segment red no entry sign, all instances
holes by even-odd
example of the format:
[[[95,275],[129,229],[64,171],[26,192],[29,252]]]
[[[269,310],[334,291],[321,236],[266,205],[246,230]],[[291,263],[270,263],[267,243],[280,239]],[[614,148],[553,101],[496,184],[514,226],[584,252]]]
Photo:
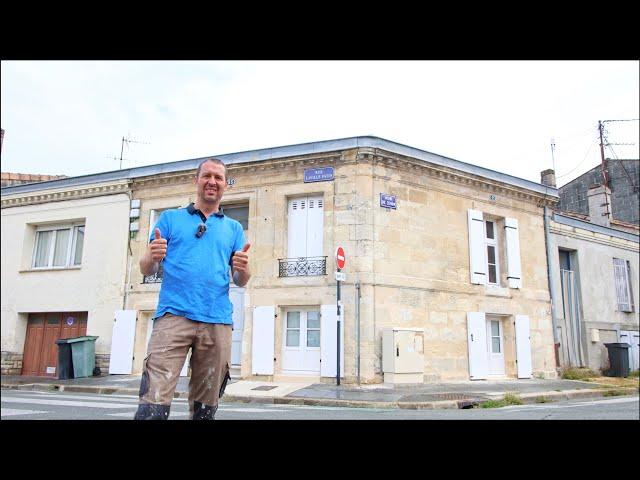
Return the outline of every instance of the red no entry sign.
[[[344,249],[341,247],[337,247],[336,252],[336,265],[338,269],[340,269],[344,268],[346,259]]]

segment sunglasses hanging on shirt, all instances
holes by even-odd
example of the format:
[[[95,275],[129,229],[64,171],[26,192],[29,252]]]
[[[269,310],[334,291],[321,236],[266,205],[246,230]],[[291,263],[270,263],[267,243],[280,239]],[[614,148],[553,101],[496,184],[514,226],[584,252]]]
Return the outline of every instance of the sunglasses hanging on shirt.
[[[199,224],[196,232],[195,235],[197,238],[201,238],[203,236],[207,229],[206,225],[204,223],[200,223],[202,224]]]

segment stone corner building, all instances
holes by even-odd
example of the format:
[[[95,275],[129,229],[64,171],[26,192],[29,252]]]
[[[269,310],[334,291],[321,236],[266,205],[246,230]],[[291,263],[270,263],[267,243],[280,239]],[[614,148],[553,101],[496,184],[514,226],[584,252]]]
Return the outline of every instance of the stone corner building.
[[[252,278],[247,288],[230,287],[234,308],[234,346],[232,358],[242,377],[275,380],[305,378],[315,381],[335,381],[337,362],[335,248],[342,245],[348,257],[341,289],[342,316],[340,364],[345,382],[430,381],[470,378],[556,376],[544,244],[543,206],[557,201],[557,190],[374,137],[358,137],[218,156],[227,163],[230,187],[222,200],[225,212],[238,213],[251,246]],[[193,163],[190,170],[135,178],[131,196],[141,201],[140,232],[131,246],[136,266],[158,213],[166,208],[184,206],[193,200]],[[145,336],[159,290],[156,277],[130,286],[127,308],[142,313]],[[398,346],[383,347],[384,332],[395,328]],[[409,365],[394,362],[402,349]],[[411,345],[401,342],[409,334]]]

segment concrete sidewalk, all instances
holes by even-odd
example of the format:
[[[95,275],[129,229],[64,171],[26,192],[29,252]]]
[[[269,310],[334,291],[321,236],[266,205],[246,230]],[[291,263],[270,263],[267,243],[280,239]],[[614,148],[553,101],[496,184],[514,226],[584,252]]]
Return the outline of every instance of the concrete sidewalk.
[[[595,398],[613,395],[637,394],[638,388],[613,387],[592,382],[564,380],[523,379],[466,381],[403,385],[378,384],[370,385],[307,383],[290,383],[232,379],[227,387],[221,403],[236,402],[382,408],[426,409],[470,408],[484,401],[501,399],[508,393],[517,395],[524,404],[578,398]],[[112,375],[64,380],[47,377],[3,376],[1,380],[1,389],[50,390],[107,394],[123,394],[138,395],[141,375]],[[174,397],[187,398],[189,377],[180,377]]]

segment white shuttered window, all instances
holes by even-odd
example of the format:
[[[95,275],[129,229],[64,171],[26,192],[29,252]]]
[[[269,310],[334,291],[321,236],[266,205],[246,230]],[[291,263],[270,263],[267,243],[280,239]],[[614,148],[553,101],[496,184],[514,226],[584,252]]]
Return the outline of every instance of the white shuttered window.
[[[317,196],[301,197],[290,199],[288,206],[288,258],[313,257],[323,256],[323,217],[324,207],[323,196]]]
[[[629,262],[623,259],[613,258],[615,285],[618,309],[619,311],[628,312],[633,312],[633,305],[630,281],[630,266]]]
[[[520,257],[519,232],[518,221],[512,218],[504,218],[504,240],[498,234],[498,227],[500,220],[485,218],[483,212],[468,208],[469,251],[470,261],[470,280],[472,284],[496,285],[500,286],[500,259],[503,258],[501,252],[506,251],[506,263],[507,279],[509,288],[522,288],[522,271]]]

